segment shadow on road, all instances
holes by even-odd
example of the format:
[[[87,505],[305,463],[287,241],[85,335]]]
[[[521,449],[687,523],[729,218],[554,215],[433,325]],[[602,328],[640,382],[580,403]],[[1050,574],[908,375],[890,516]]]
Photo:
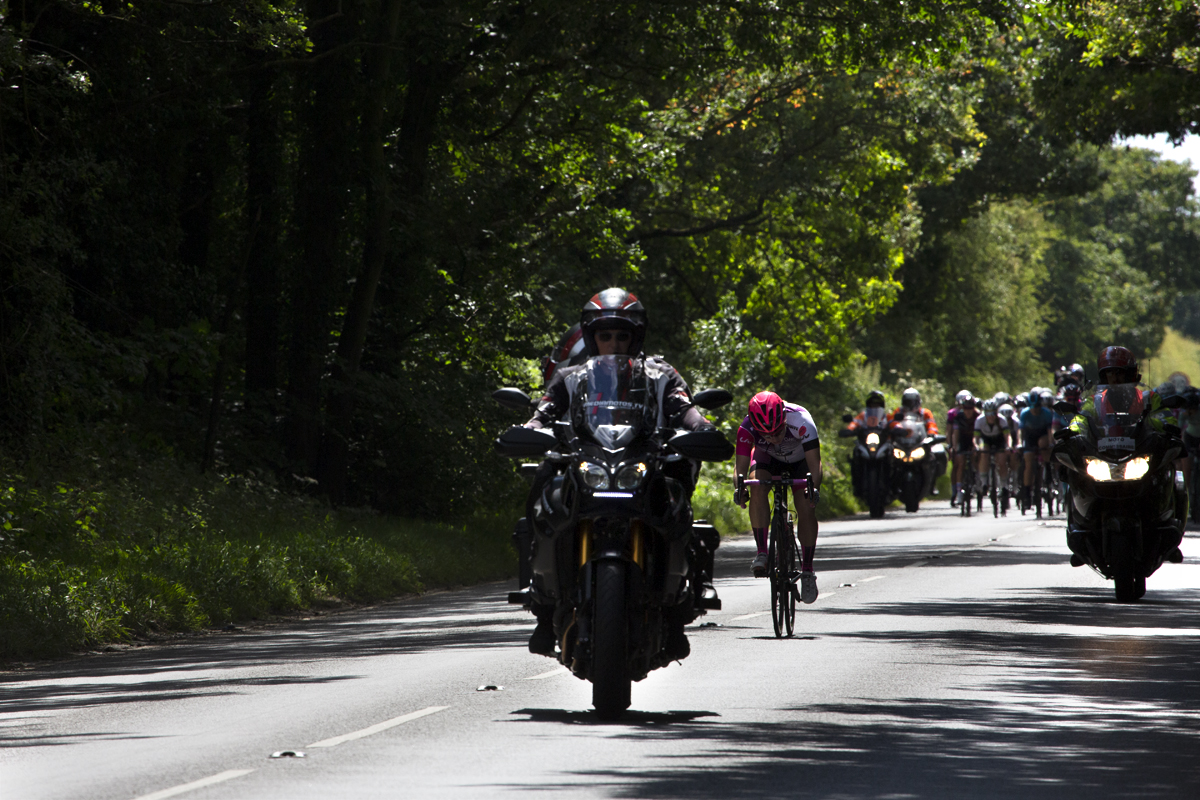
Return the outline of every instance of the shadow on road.
[[[1200,742],[1200,589],[1163,591],[1150,603],[1117,606],[1101,590],[1049,589],[1015,592],[1008,603],[939,600],[867,604],[824,612],[863,618],[862,632],[823,634],[862,644],[906,642],[931,662],[961,664],[964,685],[945,687],[946,699],[927,697],[867,699],[777,709],[787,721],[737,722],[699,718],[686,725],[628,730],[617,735],[646,741],[683,740],[691,753],[713,753],[713,768],[673,767],[579,771],[580,779],[612,785],[615,796],[640,798],[813,797],[860,798],[1020,798],[1026,800],[1072,797],[1200,797],[1200,772],[1194,765]],[[945,620],[938,629],[872,631],[880,614]],[[984,620],[1015,623],[1010,630],[982,631]]]

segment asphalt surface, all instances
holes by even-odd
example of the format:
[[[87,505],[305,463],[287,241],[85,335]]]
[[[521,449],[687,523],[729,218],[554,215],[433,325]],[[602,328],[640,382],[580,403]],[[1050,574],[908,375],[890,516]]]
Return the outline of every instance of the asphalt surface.
[[[718,587],[725,606],[689,627],[693,655],[634,684],[632,710],[618,723],[602,723],[590,712],[590,686],[524,649],[533,618],[503,603],[508,586],[495,584],[290,623],[84,657],[0,676],[0,799],[130,800],[274,798],[517,797],[529,795],[648,798],[804,797],[837,798],[1200,798],[1200,537],[1189,531],[1183,565],[1165,565],[1151,580],[1143,602],[1118,606],[1108,583],[1086,568],[1070,569],[1060,520],[964,518],[941,502],[913,514],[823,523],[817,554],[820,599],[798,610],[796,637],[778,641],[772,632],[766,582],[747,575],[754,544],[746,537],[724,542],[718,557]]]

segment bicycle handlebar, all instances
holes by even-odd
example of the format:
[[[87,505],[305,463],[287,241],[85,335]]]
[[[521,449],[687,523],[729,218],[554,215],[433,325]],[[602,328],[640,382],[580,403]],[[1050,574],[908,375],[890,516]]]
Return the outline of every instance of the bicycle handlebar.
[[[775,478],[765,481],[757,479],[746,479],[742,481],[743,485],[756,485],[779,486],[785,485],[800,486],[805,486],[808,482],[807,478],[797,479],[793,479],[789,481],[785,481],[780,478]]]

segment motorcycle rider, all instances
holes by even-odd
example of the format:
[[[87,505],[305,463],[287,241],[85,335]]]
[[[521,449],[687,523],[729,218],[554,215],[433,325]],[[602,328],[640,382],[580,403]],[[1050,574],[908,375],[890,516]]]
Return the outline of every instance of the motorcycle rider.
[[[564,333],[549,354],[542,361],[543,386],[548,385],[555,372],[559,369],[568,366],[573,366],[583,363],[587,360],[587,354],[580,323],[576,323]]]
[[[938,435],[939,431],[932,412],[921,406],[921,399],[919,391],[913,387],[909,387],[902,393],[901,404],[893,413],[890,420],[892,428],[904,421],[906,415],[914,415],[920,418],[925,425],[927,435],[932,436]]]
[[[801,545],[801,583],[800,598],[805,604],[817,600],[818,592],[813,566],[818,527],[815,512],[822,475],[819,441],[816,425],[808,411],[799,405],[785,402],[774,392],[762,391],[749,400],[747,415],[738,430],[735,458],[738,487],[749,472],[753,479],[767,480],[786,471],[795,479],[808,478],[805,494],[806,502],[802,502],[800,493],[793,487],[796,515],[796,533]],[[751,566],[754,577],[764,577],[767,573],[769,508],[767,486],[749,486],[750,520],[758,551]],[[735,493],[735,502],[744,509],[747,499],[743,488]]]
[[[1108,346],[1100,352],[1097,362],[1100,386],[1110,386],[1139,383],[1142,378],[1135,355],[1129,349],[1122,346]],[[1148,391],[1140,393],[1146,408],[1145,419],[1152,429],[1165,434],[1171,425],[1173,433],[1178,431],[1177,420],[1173,412],[1163,405],[1163,399],[1157,392]],[[1085,434],[1088,429],[1087,417],[1096,415],[1095,394],[1089,394],[1068,427],[1077,434]],[[1181,563],[1183,559],[1181,551],[1177,545],[1174,550],[1166,559],[1173,563]],[[1081,566],[1086,562],[1074,551],[1071,558],[1071,566]],[[1176,459],[1176,468],[1182,470],[1185,466],[1185,459]]]
[[[872,390],[865,400],[865,409],[856,416],[838,436],[855,436],[861,431],[874,431],[883,434],[887,426],[886,398],[880,390]],[[853,491],[856,496],[862,496],[862,465],[852,456],[851,461],[851,472]]]
[[[585,303],[581,311],[580,328],[587,356],[629,355],[636,361],[649,382],[656,387],[662,424],[669,424],[689,430],[711,430],[715,428],[694,405],[687,384],[675,369],[661,357],[644,355],[642,349],[648,322],[645,308],[635,295],[621,288],[609,288],[596,294]],[[532,417],[524,426],[530,428],[545,428],[566,417],[580,378],[585,374],[586,364],[556,368]],[[537,618],[537,624],[529,642],[529,651],[543,655],[554,655],[553,606],[534,604],[532,610]],[[695,570],[711,579],[713,554],[719,542],[693,542]],[[674,622],[670,629],[666,649],[674,658],[683,658],[691,651],[681,622]],[[671,476],[683,483],[689,496],[694,488],[698,467],[693,461],[681,460],[673,465]],[[540,469],[529,498],[539,496],[541,489],[540,485],[553,474]],[[716,597],[710,583],[705,583],[704,594]],[[527,518],[533,520],[532,508],[527,508]]]

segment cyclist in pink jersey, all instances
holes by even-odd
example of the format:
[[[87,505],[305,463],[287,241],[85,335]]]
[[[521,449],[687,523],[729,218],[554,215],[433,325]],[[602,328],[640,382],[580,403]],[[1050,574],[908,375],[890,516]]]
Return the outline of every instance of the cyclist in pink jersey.
[[[749,411],[738,430],[735,458],[737,476],[768,480],[786,470],[793,479],[808,477],[808,485],[803,495],[793,490],[796,512],[797,535],[801,545],[801,600],[806,603],[814,603],[818,593],[813,564],[818,528],[815,512],[822,475],[818,432],[810,413],[800,405],[785,402],[774,392],[759,392],[749,403]],[[756,577],[766,576],[769,512],[767,488],[762,486],[752,486],[749,493],[750,517],[758,552],[752,564],[752,571]],[[745,507],[748,498],[740,493],[735,499],[739,506]]]

